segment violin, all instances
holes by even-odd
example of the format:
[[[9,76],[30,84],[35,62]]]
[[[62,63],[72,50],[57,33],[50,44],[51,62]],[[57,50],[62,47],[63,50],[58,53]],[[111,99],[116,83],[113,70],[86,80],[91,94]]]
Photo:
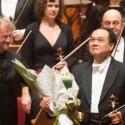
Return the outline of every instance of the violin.
[[[90,37],[88,38],[84,41],[77,47],[66,56],[58,63],[55,65],[55,67],[67,59],[71,56],[77,51],[85,44],[89,41]]]
[[[31,121],[32,125],[42,125],[42,123],[45,125],[52,125],[54,123],[55,119],[56,118],[48,118],[47,115],[46,111],[41,109],[36,118],[32,120]],[[55,55],[57,56],[57,60],[62,60],[63,56],[64,58],[63,51],[63,50],[60,46],[57,50]]]
[[[32,125],[52,125],[54,123],[55,119],[56,118],[48,118],[47,115],[46,111],[41,109],[36,118],[36,119],[31,120]]]
[[[36,118],[32,120],[31,121],[32,125],[42,125],[42,123],[45,125],[52,125],[54,123],[55,119],[56,118],[50,118],[52,119],[47,118],[47,113],[45,112],[46,111],[41,109]],[[55,65],[55,67],[60,63],[61,63],[67,59],[72,55],[78,50],[85,44],[89,41],[90,37],[83,42],[71,52],[65,57],[63,58],[62,59],[63,55],[62,57],[63,53],[62,48],[58,48],[57,50],[57,54],[60,60],[60,62]]]
[[[64,55],[64,53],[62,48],[60,47],[59,47],[56,52],[57,60],[61,61],[64,57],[63,53]]]

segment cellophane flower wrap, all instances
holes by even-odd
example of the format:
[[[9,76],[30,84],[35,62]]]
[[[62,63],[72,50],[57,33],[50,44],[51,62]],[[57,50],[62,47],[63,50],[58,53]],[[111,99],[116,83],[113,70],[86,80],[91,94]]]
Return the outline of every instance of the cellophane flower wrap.
[[[28,85],[31,89],[32,90],[39,95],[46,96],[46,97],[49,96],[50,97],[52,101],[50,105],[50,109],[52,112],[52,114],[48,113],[51,115],[55,115],[56,117],[56,121],[55,119],[54,125],[70,125],[77,124],[79,125],[79,121],[81,121],[83,116],[81,117],[79,116],[79,112],[77,112],[77,108],[80,104],[80,102],[76,97],[79,89],[74,79],[74,77],[69,71],[67,67],[65,67],[58,73],[57,73],[52,69],[49,66],[45,65],[42,70],[39,74],[36,74],[35,71],[27,69],[26,67],[17,60],[13,61],[16,67],[16,68]]]

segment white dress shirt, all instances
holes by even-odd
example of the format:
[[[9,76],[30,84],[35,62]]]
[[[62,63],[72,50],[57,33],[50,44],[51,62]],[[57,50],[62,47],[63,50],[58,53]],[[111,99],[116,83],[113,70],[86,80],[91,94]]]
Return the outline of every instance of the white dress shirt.
[[[105,61],[100,64],[97,64],[93,63],[92,67],[93,65],[92,80],[92,87],[91,102],[91,108],[90,112],[93,113],[99,113],[99,111],[98,106],[101,94],[105,79],[108,69],[109,65],[111,61],[111,57],[108,57]]]
[[[1,0],[1,7],[3,18],[10,20],[10,18],[11,16],[14,20],[16,9],[16,8],[18,0]],[[24,35],[25,30],[26,29],[20,29],[20,30]]]
[[[9,19],[10,15],[13,19],[15,15],[16,6],[18,1],[18,0],[1,0],[1,6],[2,14],[4,18]]]
[[[124,56],[124,49],[125,45],[124,44],[124,40],[122,36],[120,40],[120,41],[115,54],[114,59],[116,59],[118,61],[123,62]],[[112,57],[114,55],[114,51],[113,50]]]

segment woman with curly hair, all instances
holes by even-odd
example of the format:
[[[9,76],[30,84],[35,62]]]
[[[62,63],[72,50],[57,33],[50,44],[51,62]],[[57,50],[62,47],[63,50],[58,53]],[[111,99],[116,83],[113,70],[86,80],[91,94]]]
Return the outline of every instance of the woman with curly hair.
[[[69,25],[62,23],[61,21],[63,9],[63,0],[37,0],[36,2],[35,9],[37,20],[36,22],[30,24],[26,29],[25,36],[31,31],[32,31],[25,43],[22,49],[22,55],[24,59],[27,63],[32,69],[37,70],[42,69],[45,64],[46,64],[51,67],[53,67],[56,63],[60,62],[57,59],[56,53],[59,47],[63,50],[63,54],[66,55],[70,53],[75,47],[75,43],[74,42],[72,33],[70,28]],[[25,111],[30,114],[27,115],[26,121],[26,125],[30,125],[31,123],[30,124],[31,119],[34,119],[38,113],[40,109],[39,104],[39,97],[30,91],[30,95],[29,92],[28,87],[23,87],[22,94],[22,104]],[[66,63],[69,69],[72,69],[73,65],[75,64],[77,60],[75,56],[71,56],[68,60],[67,58]],[[30,98],[31,95],[31,100]],[[31,102],[32,99],[32,104]]]

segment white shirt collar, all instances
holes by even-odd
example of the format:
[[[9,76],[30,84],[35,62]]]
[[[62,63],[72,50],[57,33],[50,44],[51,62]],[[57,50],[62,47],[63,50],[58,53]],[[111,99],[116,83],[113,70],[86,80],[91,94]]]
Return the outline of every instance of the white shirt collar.
[[[96,72],[99,71],[100,73],[103,72],[103,71],[107,65],[111,62],[111,56],[110,56],[100,64],[99,63],[95,63],[93,62],[92,66],[94,71]]]

